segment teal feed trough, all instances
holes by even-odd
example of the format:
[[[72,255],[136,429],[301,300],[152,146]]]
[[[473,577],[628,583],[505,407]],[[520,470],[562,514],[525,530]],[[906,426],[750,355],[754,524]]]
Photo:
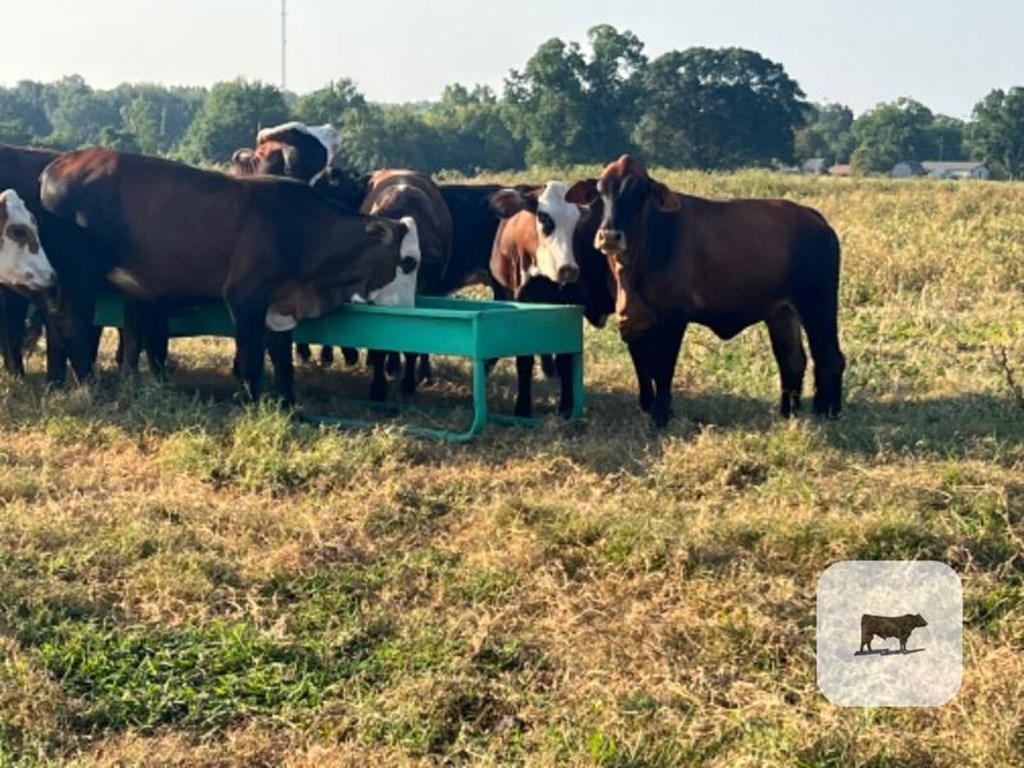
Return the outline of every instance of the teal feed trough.
[[[292,333],[295,342],[466,357],[472,362],[473,421],[466,431],[460,432],[407,425],[402,431],[453,441],[467,441],[480,432],[489,420],[530,425],[534,420],[488,413],[486,397],[486,361],[493,358],[562,353],[573,355],[574,408],[569,418],[575,419],[581,416],[584,402],[582,308],[574,306],[428,297],[417,297],[415,308],[348,304],[321,318],[302,321]],[[171,315],[169,325],[171,337],[213,336],[234,337],[234,327],[226,307],[222,302],[211,302]],[[96,325],[122,327],[124,322],[124,303],[119,297],[101,297],[95,313]],[[372,422],[308,415],[304,417],[313,422],[351,426],[370,426]]]

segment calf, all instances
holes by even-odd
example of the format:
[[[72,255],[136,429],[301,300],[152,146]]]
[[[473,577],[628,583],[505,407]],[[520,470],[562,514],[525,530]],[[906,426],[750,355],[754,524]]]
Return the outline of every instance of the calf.
[[[332,125],[308,126],[300,122],[289,122],[281,125],[265,128],[258,132],[255,149],[238,149],[232,156],[229,170],[232,174],[242,176],[262,174],[288,177],[308,182],[330,165],[340,148],[340,138],[338,132]],[[321,346],[320,363],[326,366],[333,364],[333,350],[330,345]],[[312,357],[309,344],[297,344],[296,349],[299,356],[306,363]],[[346,360],[352,356],[346,353]]]
[[[410,217],[416,221],[421,258],[418,278],[414,286],[417,293],[438,295],[452,251],[452,218],[436,184],[424,174],[404,169],[382,170],[357,180],[350,173],[336,169],[327,169],[313,180],[312,187],[351,207],[357,201],[363,213],[393,218]],[[384,374],[384,352],[371,351],[369,358],[374,373],[369,397],[373,400],[385,400],[387,386]],[[414,394],[417,383],[417,354],[406,354],[405,371],[401,386],[403,394]]]
[[[870,653],[872,639],[875,635],[883,639],[898,637],[901,652],[905,653],[907,644],[912,632],[916,628],[929,626],[920,614],[913,615],[909,614],[897,617],[888,617],[864,614],[861,618],[861,644],[858,653],[864,652],[865,646]]]
[[[495,283],[495,292],[499,298],[523,301],[583,305],[588,319],[597,326],[601,326],[614,307],[608,285],[609,274],[602,255],[593,248],[594,225],[590,210],[575,203],[589,186],[584,181],[569,189],[563,182],[553,181],[545,185],[501,190],[490,196],[491,206],[502,219],[497,230],[491,252],[490,271]],[[532,415],[532,377],[534,356],[519,356],[516,361],[518,386],[514,414],[526,417]],[[572,355],[556,355],[555,366],[561,382],[560,413],[569,414],[573,409]],[[596,285],[597,291],[587,290]]]
[[[785,417],[798,410],[806,361],[800,330],[806,332],[815,365],[814,412],[831,418],[839,414],[845,360],[839,346],[837,324],[840,248],[835,232],[817,211],[785,200],[748,200],[714,201],[673,192],[650,177],[640,162],[626,154],[605,168],[584,197],[603,200],[603,214],[594,245],[605,254],[616,282],[616,304],[621,336],[628,345],[638,379],[640,408],[651,413],[655,426],[665,426],[670,416],[672,379],[684,332],[691,321],[707,326],[721,338],[728,339],[755,322],[767,324],[782,383],[781,412]]]
[[[416,235],[401,223],[349,212],[298,181],[268,177],[241,179],[160,159],[99,148],[64,154],[44,169],[40,196],[45,209],[92,235],[103,247],[85,254],[53,253],[54,265],[63,281],[75,289],[64,293],[75,333],[71,359],[80,377],[89,375],[96,351],[82,342],[84,327],[90,327],[97,293],[108,281],[158,316],[177,306],[220,297],[227,303],[235,325],[236,353],[235,368],[251,398],[258,394],[267,340],[275,368],[275,389],[288,402],[294,401],[290,330],[304,317],[317,317],[356,297],[367,297],[392,282],[400,270],[402,243]],[[152,331],[152,315],[142,319],[148,345],[167,334]]]

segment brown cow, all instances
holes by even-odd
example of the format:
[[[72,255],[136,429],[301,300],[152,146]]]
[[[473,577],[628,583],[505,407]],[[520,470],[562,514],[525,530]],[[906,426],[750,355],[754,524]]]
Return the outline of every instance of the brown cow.
[[[267,340],[275,366],[275,389],[287,402],[294,400],[290,331],[303,317],[317,317],[352,299],[364,299],[394,281],[399,272],[400,249],[406,237],[416,237],[406,224],[349,212],[299,181],[262,176],[245,180],[160,159],[92,148],[62,155],[43,171],[41,193],[43,207],[94,236],[103,248],[89,254],[53,253],[53,262],[64,284],[75,326],[80,330],[90,325],[97,293],[108,279],[148,311],[142,319],[147,347],[166,342],[166,327],[157,327],[168,308],[223,297],[235,321],[236,369],[251,397],[257,396]],[[78,333],[71,358],[81,378],[89,373],[94,359]],[[152,358],[166,350],[148,349]]]
[[[308,127],[300,122],[291,122],[261,130],[258,134],[256,149],[238,149],[231,157],[230,170],[234,175],[255,175],[259,174],[285,176],[308,182],[318,173],[328,166],[337,150],[337,132],[330,126]]]
[[[920,614],[913,615],[909,614],[897,617],[888,617],[865,614],[861,618],[861,644],[858,653],[864,652],[865,646],[870,653],[871,649],[871,643],[874,636],[885,639],[894,637],[898,638],[901,652],[906,652],[906,646],[912,632],[916,628],[929,626]]]
[[[789,417],[799,406],[806,361],[800,327],[806,332],[815,365],[814,413],[834,417],[842,405],[841,384],[845,361],[838,342],[837,322],[840,249],[837,236],[823,217],[812,209],[785,200],[748,200],[714,201],[674,192],[649,177],[642,163],[626,154],[607,166],[588,195],[601,198],[605,207],[594,245],[606,254],[617,285],[616,307],[622,339],[627,342],[638,378],[640,408],[651,413],[655,425],[664,427],[670,416],[672,379],[685,328],[691,321],[707,326],[724,340],[757,322],[766,322],[782,380],[781,413]]]
[[[438,187],[427,175],[407,169],[386,169],[361,177],[344,170],[329,167],[311,181],[314,188],[351,207],[358,206],[363,213],[391,218],[412,217],[417,223],[421,260],[416,293],[426,295],[440,295],[452,250],[453,228],[451,215]],[[372,351],[368,358],[373,370],[370,400],[385,400],[387,387],[384,371],[384,355],[378,351]],[[414,394],[417,383],[417,354],[406,354],[405,370],[400,390],[405,394]],[[422,377],[429,377],[424,354]]]
[[[569,188],[562,182],[553,181],[544,185],[502,189],[491,196],[491,206],[502,218],[493,243],[490,266],[497,298],[531,302],[583,305],[588,319],[599,328],[614,308],[605,258],[592,247],[598,220],[590,210],[573,202],[590,185],[583,181]],[[519,356],[516,360],[518,386],[514,414],[527,418],[532,415],[532,379],[534,356]],[[554,364],[561,382],[560,413],[568,415],[573,409],[572,355],[556,355]]]

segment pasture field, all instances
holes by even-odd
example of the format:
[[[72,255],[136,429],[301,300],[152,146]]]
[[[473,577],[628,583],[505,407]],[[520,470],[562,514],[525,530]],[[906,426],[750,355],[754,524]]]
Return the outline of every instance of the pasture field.
[[[718,196],[784,196],[818,207],[836,227],[844,248],[840,334],[847,359],[846,410],[837,422],[777,418],[778,378],[765,331],[758,327],[725,344],[701,328],[690,329],[676,376],[676,419],[660,434],[637,411],[632,366],[614,327],[587,331],[586,421],[568,425],[553,415],[556,384],[537,383],[539,429],[493,427],[464,447],[396,435],[389,418],[371,432],[316,430],[267,407],[243,409],[233,402],[227,341],[172,342],[173,386],[118,377],[106,337],[103,379],[94,391],[45,392],[40,354],[31,358],[28,381],[0,380],[0,766],[592,765],[597,766],[1007,766],[1024,764],[1024,329],[1024,185],[803,178],[756,173],[715,176],[655,173],[677,189]],[[815,686],[814,594],[819,573],[844,559],[936,559],[952,565],[964,580],[964,673],[960,694],[938,710],[840,709],[821,697]],[[369,374],[299,369],[299,401],[330,410],[333,391],[364,392]],[[420,399],[430,404],[469,394],[468,369],[442,360]],[[511,411],[515,367],[504,361],[492,377],[493,403]],[[529,178],[578,177],[594,168],[529,174]]]

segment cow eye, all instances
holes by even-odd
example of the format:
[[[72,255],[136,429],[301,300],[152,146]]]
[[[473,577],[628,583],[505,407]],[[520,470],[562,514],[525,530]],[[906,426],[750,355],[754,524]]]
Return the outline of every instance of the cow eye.
[[[26,227],[22,225],[13,225],[7,228],[8,233],[14,240],[24,240],[28,239],[28,231]]]

